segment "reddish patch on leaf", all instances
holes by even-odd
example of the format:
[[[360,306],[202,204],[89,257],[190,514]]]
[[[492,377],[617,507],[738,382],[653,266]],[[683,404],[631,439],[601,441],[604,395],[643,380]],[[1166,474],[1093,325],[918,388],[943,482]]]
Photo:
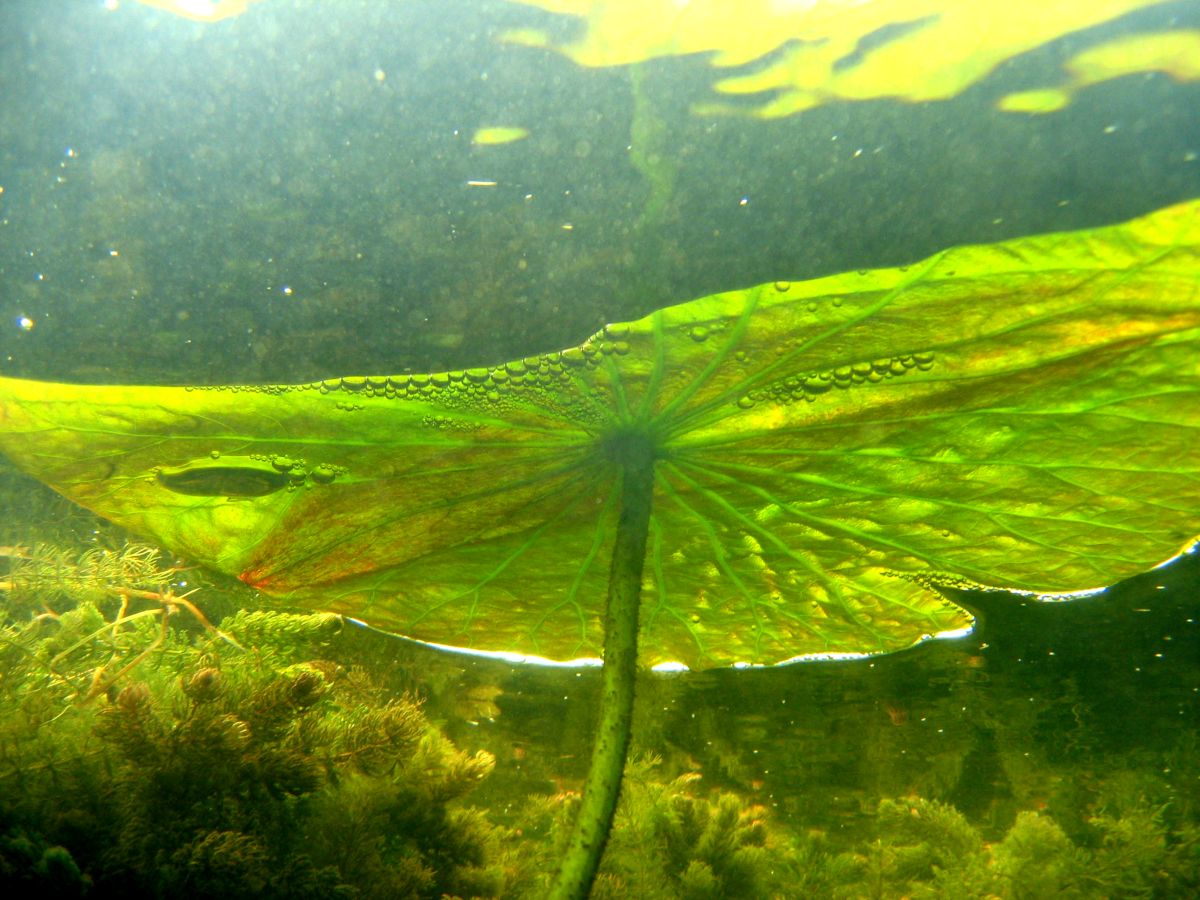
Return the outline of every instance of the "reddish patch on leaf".
[[[252,570],[247,570],[238,575],[238,579],[252,588],[266,592],[270,591],[271,581],[269,577],[262,577]]]

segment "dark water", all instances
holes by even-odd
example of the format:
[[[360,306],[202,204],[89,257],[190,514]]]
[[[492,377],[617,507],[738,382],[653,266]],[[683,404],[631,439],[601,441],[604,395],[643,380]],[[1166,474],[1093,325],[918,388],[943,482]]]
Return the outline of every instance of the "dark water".
[[[10,373],[94,380],[214,381],[308,380],[346,371],[428,371],[497,361],[574,344],[605,322],[630,320],[664,305],[741,285],[913,261],[947,245],[1119,221],[1198,193],[1196,88],[1161,76],[1131,76],[1086,91],[1064,111],[1048,118],[999,113],[992,102],[1009,91],[1040,83],[1081,46],[1124,29],[1195,26],[1195,3],[1167,4],[1029,54],[951,101],[913,105],[887,101],[833,104],[777,121],[689,115],[692,102],[710,98],[714,73],[703,57],[671,58],[630,69],[583,69],[557,54],[496,43],[501,30],[556,21],[535,9],[506,3],[341,2],[328,7],[272,0],[239,17],[206,26],[129,3],[110,13],[98,1],[51,5],[10,0],[2,8],[4,212],[0,348]],[[644,221],[651,185],[629,162],[635,77],[653,151],[674,166],[675,192],[661,211]],[[471,148],[474,129],[498,123],[532,125],[531,138],[501,147]],[[23,313],[38,323],[28,335],[12,324]],[[496,188],[468,188],[471,179],[498,181]]]
[[[570,24],[533,8],[501,2],[266,2],[224,23],[201,25],[126,1],[114,12],[100,2],[5,1],[0,18],[0,373],[85,382],[206,383],[308,380],[350,372],[430,371],[492,363],[573,344],[603,324],[724,289],[913,261],[947,245],[1112,223],[1200,194],[1200,86],[1142,73],[1095,86],[1053,116],[997,112],[996,98],[1043,81],[1083,45],[1125,31],[1200,27],[1200,3],[1168,3],[1029,52],[952,100],[914,105],[888,100],[833,104],[775,121],[688,112],[709,95],[714,73],[702,55],[588,70],[554,53],[499,43],[502,30],[538,26],[560,32]],[[639,695],[635,752],[661,755],[665,777],[702,771],[705,784],[764,805],[780,833],[870,841],[878,799],[905,796],[953,803],[990,841],[1001,838],[1023,810],[1047,811],[1082,846],[1090,814],[1117,807],[1115,781],[1142,778],[1144,803],[1167,809],[1173,847],[1197,840],[1200,769],[1196,732],[1200,673],[1200,558],[1195,555],[1093,599],[1044,607],[994,595],[966,599],[983,620],[977,635],[882,659],[648,678]],[[498,771],[477,795],[501,817],[526,792],[552,793],[583,773],[595,674],[439,660],[360,631],[344,637],[381,667],[398,652],[411,669],[451,672],[422,687],[435,717],[455,742],[494,753]],[[20,542],[23,510],[38,508],[38,487],[6,474],[3,541]],[[635,127],[674,182],[662,202],[628,150]],[[471,146],[475,129],[500,123],[530,127],[530,138],[497,148]],[[481,683],[503,688],[484,715],[455,714],[455,694]]]

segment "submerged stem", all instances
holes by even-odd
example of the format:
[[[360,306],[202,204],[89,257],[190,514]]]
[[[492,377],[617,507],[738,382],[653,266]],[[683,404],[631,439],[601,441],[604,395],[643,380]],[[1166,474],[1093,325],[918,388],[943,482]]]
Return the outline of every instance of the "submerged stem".
[[[600,718],[582,798],[573,831],[549,897],[555,900],[582,900],[588,896],[608,838],[619,795],[631,731],[637,660],[638,616],[642,575],[653,491],[654,453],[653,443],[640,434],[620,437],[609,447],[622,469],[621,507],[611,566],[605,617],[605,631]]]

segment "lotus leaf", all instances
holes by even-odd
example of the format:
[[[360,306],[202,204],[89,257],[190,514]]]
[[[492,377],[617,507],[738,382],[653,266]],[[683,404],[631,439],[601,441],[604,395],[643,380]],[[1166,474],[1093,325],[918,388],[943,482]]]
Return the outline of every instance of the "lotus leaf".
[[[1054,593],[1102,587],[1177,553],[1200,529],[1200,286],[1200,205],[1189,202],[1121,226],[950,249],[916,265],[731,291],[664,309],[633,323],[611,325],[572,349],[462,371],[334,378],[301,385],[196,387],[73,386],[12,379],[0,380],[0,444],[23,468],[93,510],[184,555],[299,605],[335,610],[425,641],[564,659],[600,655],[602,608],[617,520],[621,436],[641,435],[656,458],[642,601],[641,659],[647,664],[774,663],[806,654],[888,652],[970,624],[970,616],[924,587],[950,577],[975,585]]]

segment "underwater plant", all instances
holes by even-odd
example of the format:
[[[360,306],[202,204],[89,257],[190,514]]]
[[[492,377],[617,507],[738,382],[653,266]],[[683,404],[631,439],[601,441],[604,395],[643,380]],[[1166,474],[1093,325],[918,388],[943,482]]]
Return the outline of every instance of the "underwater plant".
[[[652,755],[631,759],[627,767],[612,838],[592,893],[594,897],[689,898],[751,898],[780,896],[791,886],[795,876],[790,849],[763,807],[726,791],[704,789],[700,774],[691,772],[672,778],[662,773],[662,760]],[[567,835],[579,797],[549,797],[527,803],[521,821],[522,831],[529,834]],[[541,896],[546,884],[531,885],[530,896]],[[543,853],[549,853],[560,840],[545,841]]]
[[[24,469],[89,508],[180,553],[293,603],[342,612],[423,641],[567,659],[603,652],[603,700],[592,765],[555,896],[586,895],[612,823],[627,748],[637,666],[673,662],[689,665],[768,664],[814,655],[886,652],[971,626],[971,615],[930,589],[969,585],[1058,594],[1103,587],[1179,553],[1200,530],[1200,402],[1200,203],[1191,201],[1122,225],[947,250],[915,265],[734,290],[658,311],[637,322],[610,325],[577,347],[491,366],[444,373],[346,377],[299,385],[201,387],[83,387],[0,378],[0,446]]]
[[[1173,897],[1193,894],[1196,881],[1194,826],[1176,832],[1166,824],[1163,808],[1150,808],[1142,797],[1128,806],[1090,817],[1086,832],[1072,837],[1052,816],[1038,811],[1024,810],[998,840],[990,841],[953,806],[924,798],[882,799],[876,812],[877,838],[873,845],[840,853],[848,876],[833,896],[861,896],[864,884],[876,884],[875,896],[902,898],[1011,898],[1017,900],[1046,897]]]
[[[0,889],[53,896],[388,897],[499,896],[506,884],[504,834],[462,800],[492,771],[491,755],[460,751],[427,719],[417,698],[385,692],[361,664],[328,656],[344,622],[335,615],[243,611],[222,620],[220,633],[179,615],[163,627],[157,617],[124,616],[119,606],[100,597],[77,601],[43,585],[43,601],[56,597],[62,612],[30,618],[21,604],[4,603],[0,648]],[[134,668],[126,665],[98,696],[85,689],[113,657],[153,661]],[[143,548],[131,547],[116,556],[147,560]],[[42,548],[42,556],[69,562],[72,554]],[[92,568],[118,571],[113,559]],[[84,578],[82,595],[97,585]]]
[[[128,541],[118,549],[95,547],[77,552],[46,544],[23,547],[0,548],[0,556],[7,556],[10,561],[8,576],[0,582],[0,591],[7,593],[6,613],[13,618],[26,611],[36,618],[59,618],[53,607],[63,602],[70,608],[68,615],[78,620],[81,609],[90,611],[97,620],[95,632],[80,635],[45,662],[46,669],[57,678],[63,678],[58,665],[73,653],[93,649],[101,632],[110,638],[114,651],[109,659],[97,665],[84,688],[81,684],[77,695],[85,701],[104,693],[168,640],[168,617],[182,610],[211,633],[226,640],[233,640],[213,627],[198,607],[187,598],[199,588],[176,593],[181,571],[162,565],[158,548]],[[120,633],[145,618],[158,619],[156,638],[146,644],[136,632],[130,640],[120,640]],[[110,621],[103,616],[98,607],[116,600],[118,604]],[[140,603],[144,608],[134,611],[133,605]],[[71,628],[63,628],[60,634],[71,633]],[[42,646],[49,647],[53,641],[45,641]]]

